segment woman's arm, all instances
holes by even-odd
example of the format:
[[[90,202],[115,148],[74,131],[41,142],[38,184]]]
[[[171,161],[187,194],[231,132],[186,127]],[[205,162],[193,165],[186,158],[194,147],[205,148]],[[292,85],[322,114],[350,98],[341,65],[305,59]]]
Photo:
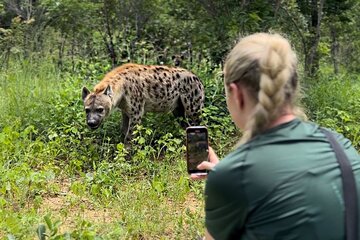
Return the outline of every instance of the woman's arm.
[[[206,228],[205,231],[205,235],[204,240],[214,240],[212,236],[210,234]]]

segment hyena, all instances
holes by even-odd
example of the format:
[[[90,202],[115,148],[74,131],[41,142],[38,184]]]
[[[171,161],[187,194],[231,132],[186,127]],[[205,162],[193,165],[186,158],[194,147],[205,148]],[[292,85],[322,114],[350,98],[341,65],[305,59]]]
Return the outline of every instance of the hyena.
[[[199,78],[191,72],[185,69],[176,67],[149,65],[143,65],[128,63],[114,69],[105,75],[102,81],[95,86],[92,93],[84,86],[82,90],[82,97],[86,114],[87,125],[92,129],[97,129],[103,121],[110,113],[113,108],[119,108],[122,113],[122,126],[121,130],[123,135],[125,144],[132,139],[133,130],[135,125],[140,123],[143,116],[146,112],[171,112],[177,117],[182,117],[188,120],[186,125],[183,121],[182,126],[195,125],[199,125],[201,111],[204,105],[204,88]]]
[[[172,58],[173,63],[175,67],[179,67],[181,66],[184,59],[185,58],[184,55],[173,55]]]

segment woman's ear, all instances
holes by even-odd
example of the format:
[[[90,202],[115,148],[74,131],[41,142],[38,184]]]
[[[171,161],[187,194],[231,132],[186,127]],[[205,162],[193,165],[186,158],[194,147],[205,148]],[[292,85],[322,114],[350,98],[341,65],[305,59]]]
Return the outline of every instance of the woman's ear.
[[[231,97],[233,101],[236,105],[241,111],[244,107],[244,88],[239,85],[235,83],[230,83],[228,87],[229,88],[230,96]]]

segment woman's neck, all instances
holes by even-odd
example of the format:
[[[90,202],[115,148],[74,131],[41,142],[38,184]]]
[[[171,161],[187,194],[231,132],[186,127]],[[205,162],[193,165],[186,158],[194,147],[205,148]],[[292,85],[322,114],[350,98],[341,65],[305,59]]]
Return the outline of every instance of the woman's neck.
[[[290,106],[286,105],[281,112],[280,116],[275,119],[275,120],[271,122],[267,128],[267,129],[272,128],[276,126],[281,125],[281,124],[289,122],[295,119],[296,117],[296,116],[293,111],[293,110]]]
[[[285,114],[280,116],[272,122],[269,124],[268,129],[282,124],[285,123],[289,122],[295,119],[297,117],[292,113],[287,113]]]

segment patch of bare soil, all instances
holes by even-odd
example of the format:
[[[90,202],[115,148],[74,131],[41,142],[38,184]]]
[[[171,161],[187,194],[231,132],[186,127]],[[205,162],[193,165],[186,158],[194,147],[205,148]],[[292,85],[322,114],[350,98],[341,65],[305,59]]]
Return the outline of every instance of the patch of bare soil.
[[[184,201],[180,204],[173,202],[172,199],[167,199],[167,203],[165,204],[168,204],[170,209],[173,209],[175,215],[184,215],[186,211],[188,211],[195,215],[199,214],[204,215],[204,207],[203,200],[199,199],[194,193],[190,192],[186,197]],[[166,235],[168,240],[169,239],[177,239],[176,235],[176,231],[173,230],[177,227],[174,226],[175,222],[174,221],[173,225],[170,224],[164,232],[164,235]],[[187,222],[186,221],[182,221],[182,225],[183,229],[188,229],[189,227]]]
[[[203,205],[202,201],[197,198],[193,193],[190,193],[187,197],[183,205],[183,206],[188,208],[191,212],[198,212],[199,210],[203,211]]]
[[[58,194],[49,196],[43,196],[43,200],[41,206],[38,210],[39,215],[44,215],[51,212],[51,221],[60,220],[61,222],[59,232],[70,232],[76,228],[76,223],[80,220],[85,220],[94,224],[102,224],[109,223],[113,221],[113,213],[110,209],[102,208],[97,208],[92,204],[90,200],[76,196],[70,191],[70,182],[67,180],[62,180],[61,182],[57,182],[60,184],[60,190]]]

